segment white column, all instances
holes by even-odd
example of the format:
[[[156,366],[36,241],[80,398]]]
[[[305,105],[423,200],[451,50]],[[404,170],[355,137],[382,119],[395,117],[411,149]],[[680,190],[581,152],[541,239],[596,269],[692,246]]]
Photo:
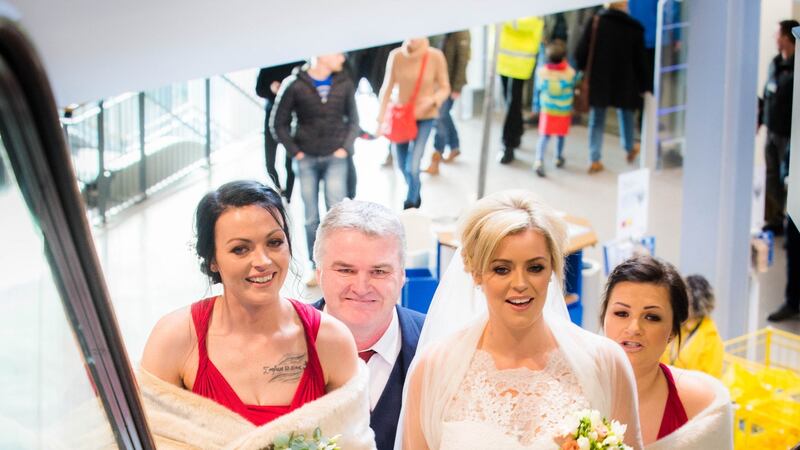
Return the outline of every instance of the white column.
[[[746,332],[748,311],[750,236],[750,217],[757,101],[755,96],[757,81],[760,0],[692,0],[684,3],[689,9],[687,89],[686,148],[684,159],[683,202],[681,236],[681,269],[683,274],[700,273],[707,277],[716,290],[717,306],[714,316],[724,339]]]

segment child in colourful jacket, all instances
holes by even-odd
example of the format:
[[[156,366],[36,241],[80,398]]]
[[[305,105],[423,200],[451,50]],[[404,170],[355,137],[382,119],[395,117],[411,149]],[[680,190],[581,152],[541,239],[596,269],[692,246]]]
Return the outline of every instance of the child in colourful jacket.
[[[572,113],[572,107],[576,77],[576,72],[566,61],[566,47],[564,41],[556,39],[546,46],[547,64],[539,69],[537,74],[539,98],[541,107],[539,119],[539,140],[536,151],[536,159],[533,167],[540,177],[545,177],[544,162],[544,154],[551,135],[556,137],[556,167],[560,168],[564,166],[565,162],[563,155],[564,140],[569,131]]]

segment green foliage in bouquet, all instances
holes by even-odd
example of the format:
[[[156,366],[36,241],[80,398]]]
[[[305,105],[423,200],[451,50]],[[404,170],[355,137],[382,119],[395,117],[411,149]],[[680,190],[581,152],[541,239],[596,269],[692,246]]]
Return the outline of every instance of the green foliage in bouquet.
[[[311,439],[302,434],[297,434],[293,432],[289,434],[282,434],[276,437],[273,443],[263,450],[341,450],[337,443],[340,434],[329,438],[324,437],[319,427],[314,430]]]
[[[623,439],[627,427],[614,420],[610,421],[606,418],[601,416],[599,412],[594,410],[583,410],[573,415],[574,425],[568,428],[576,430],[566,435],[558,437],[555,440],[560,450],[630,450],[630,447],[624,444]]]

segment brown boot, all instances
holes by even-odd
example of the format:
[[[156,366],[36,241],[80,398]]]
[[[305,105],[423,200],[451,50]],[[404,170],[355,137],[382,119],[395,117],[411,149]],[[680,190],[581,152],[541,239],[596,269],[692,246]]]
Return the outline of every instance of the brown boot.
[[[630,151],[628,152],[626,156],[626,160],[629,164],[633,163],[636,159],[640,152],[640,145],[639,143],[635,143]]]
[[[449,163],[455,160],[460,154],[461,153],[459,149],[451,149],[448,155],[444,160],[445,163]]]
[[[431,160],[429,167],[423,170],[423,172],[427,173],[434,176],[439,174],[439,165],[442,159],[442,154],[437,151],[434,151]]]
[[[597,173],[603,170],[604,170],[604,168],[603,164],[599,161],[594,161],[596,162],[592,162],[588,170],[588,173],[591,174]]]

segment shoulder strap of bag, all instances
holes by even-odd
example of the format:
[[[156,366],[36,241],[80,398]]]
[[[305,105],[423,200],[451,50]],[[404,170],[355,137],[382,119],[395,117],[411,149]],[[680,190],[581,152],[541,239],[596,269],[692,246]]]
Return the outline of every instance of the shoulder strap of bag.
[[[593,59],[595,51],[595,47],[597,36],[597,32],[599,24],[599,15],[596,15],[593,17],[592,32],[590,40],[590,45],[588,59],[586,69],[584,72],[584,78],[588,81],[591,74]]]
[[[422,79],[426,66],[429,54],[427,50],[422,60],[422,64],[415,85],[412,95],[409,100],[409,104],[414,104],[420,88]]]

